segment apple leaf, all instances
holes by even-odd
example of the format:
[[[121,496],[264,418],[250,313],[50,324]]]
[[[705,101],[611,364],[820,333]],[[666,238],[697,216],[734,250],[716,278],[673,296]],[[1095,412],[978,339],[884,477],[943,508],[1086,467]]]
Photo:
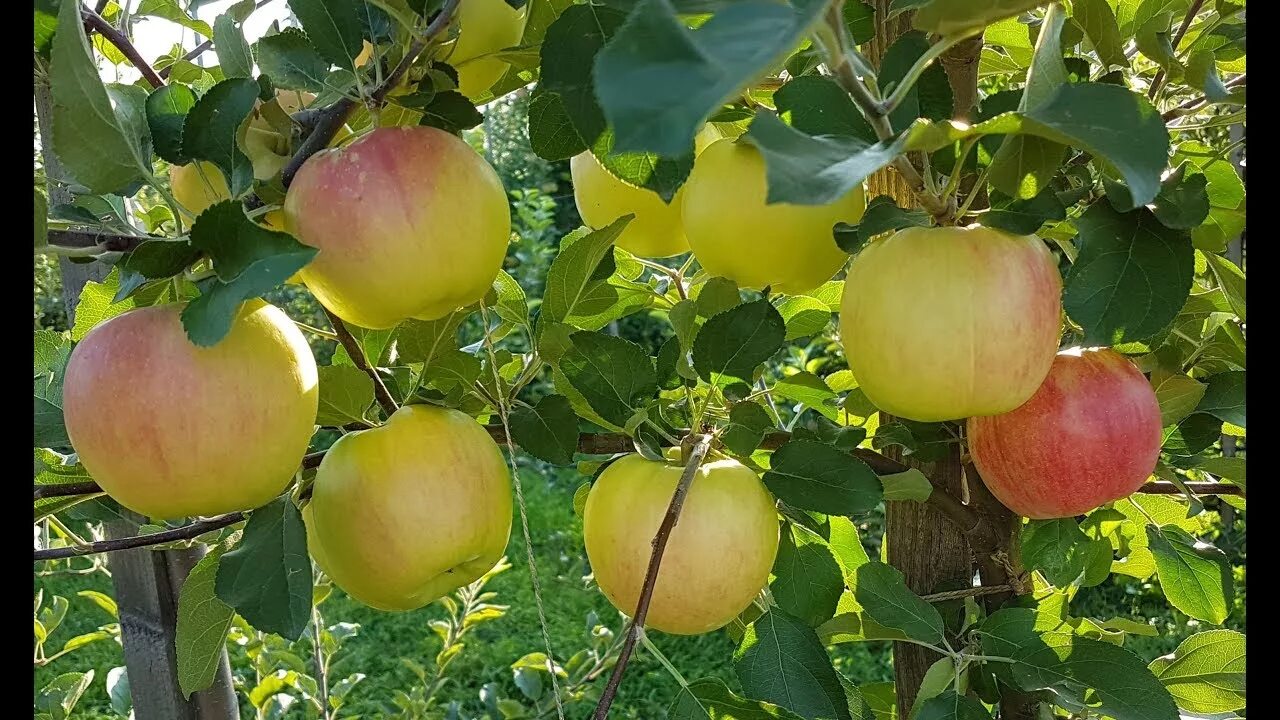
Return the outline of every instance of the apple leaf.
[[[566,118],[575,132],[582,149],[593,146],[606,128],[604,115],[597,101],[596,81],[592,69],[598,54],[625,19],[623,13],[611,8],[586,5],[569,6],[548,28],[541,44],[541,77],[537,92],[546,96],[541,107],[554,109],[552,115],[530,113],[530,135],[547,135],[541,128],[536,134],[534,127],[550,121],[548,128],[559,127]],[[565,135],[562,143],[567,146],[573,145],[571,136]],[[559,109],[555,108],[553,97],[559,100]],[[692,133],[687,145],[692,145]]]
[[[1210,206],[1207,191],[1207,177],[1201,173],[1186,174],[1188,163],[1184,163],[1162,182],[1162,186],[1153,203],[1152,209],[1157,219],[1167,227],[1176,229],[1189,230],[1197,227],[1205,221],[1210,211]]]
[[[953,690],[948,690],[923,702],[920,706],[918,713],[914,716],[915,720],[991,720],[991,715],[978,699],[964,695],[959,695]]]
[[[215,584],[222,555],[227,548],[226,544],[221,543],[214,546],[193,568],[183,583],[178,600],[175,639],[177,674],[180,688],[184,696],[189,698],[192,693],[208,688],[214,680],[225,642],[236,611],[219,599],[215,592]]]
[[[375,396],[373,383],[369,375],[352,365],[333,365],[319,367],[319,398],[316,424],[321,426],[340,427],[348,424],[365,422],[365,412],[373,402]]]
[[[187,115],[196,103],[195,93],[184,85],[173,83],[157,89],[148,96],[145,109],[154,148],[157,154],[166,161],[176,165],[187,164],[190,160],[183,150],[183,129]]]
[[[1174,607],[1194,618],[1220,626],[1231,610],[1234,593],[1230,562],[1221,550],[1196,538],[1181,528],[1171,525],[1158,527],[1146,526],[1148,545],[1155,558],[1157,576],[1165,596]]]
[[[603,263],[612,260],[613,244],[632,219],[628,213],[604,228],[592,231],[587,228],[581,228],[563,239],[559,253],[548,269],[540,322],[569,322],[598,285],[607,282],[604,278],[597,277],[597,271]]]
[[[777,397],[784,398],[812,409],[833,422],[840,422],[841,411],[835,404],[836,394],[823,379],[809,372],[801,372],[784,377],[774,384],[771,392]]]
[[[779,609],[773,609],[758,618],[746,629],[741,643],[734,654],[734,669],[747,697],[780,705],[806,718],[833,718],[837,720],[851,720],[847,699],[830,658],[813,629],[798,619]]]
[[[223,14],[216,18],[213,26],[214,48],[222,71],[225,77],[252,77],[253,57],[241,29],[230,14]]]
[[[716,314],[705,322],[694,340],[692,350],[692,363],[700,377],[715,384],[722,384],[726,378],[750,382],[756,367],[767,360],[782,347],[785,336],[785,322],[776,308],[766,299],[737,306]]]
[[[769,586],[774,599],[781,610],[813,627],[821,625],[833,616],[844,587],[843,574],[831,548],[824,539],[806,528],[788,522],[782,534],[773,570],[774,579]]]
[[[796,440],[792,439],[772,454],[769,471],[764,474],[763,481],[774,494],[788,504],[798,508],[833,515],[853,515],[867,512],[875,508],[883,499],[883,491],[879,481],[871,469],[860,460],[827,444],[811,440]]]
[[[458,342],[458,330],[463,322],[473,312],[474,306],[455,311],[439,319],[428,321],[413,319],[405,320],[396,330],[395,341],[399,361],[409,363],[422,363],[428,367],[434,364],[446,353],[457,350]]]
[[[567,465],[572,463],[579,439],[578,420],[567,397],[553,394],[543,397],[534,407],[520,406],[510,414],[509,423],[513,441],[529,454],[555,465]]]
[[[964,36],[1002,19],[1009,18],[1047,3],[1047,0],[988,0],[980,3],[969,0],[916,0],[911,6],[919,6],[913,19],[913,26],[920,30],[946,36]]]
[[[559,360],[559,368],[570,385],[580,393],[590,407],[603,418],[617,426],[626,426],[634,412],[658,393],[656,373],[653,362],[643,348],[627,340],[597,332],[579,331],[570,336],[571,345]]]
[[[729,422],[720,438],[725,447],[739,457],[749,457],[759,445],[766,431],[774,426],[774,421],[765,408],[755,402],[737,402],[730,411]]]
[[[802,720],[801,716],[797,715],[775,704],[757,700],[750,700],[734,695],[721,679],[707,678],[691,682],[682,688],[668,710],[667,720]]]
[[[819,75],[807,75],[792,79],[776,91],[773,98],[779,115],[787,119],[793,128],[808,135],[838,135],[856,137],[870,143],[876,142],[878,138],[869,124],[857,109],[849,95],[831,78]],[[846,4],[846,9],[861,3],[850,2]]]
[[[1017,235],[1030,235],[1035,233],[1048,221],[1063,221],[1066,217],[1066,208],[1051,187],[1046,187],[1033,197],[1028,199],[1016,199],[993,203],[992,209],[979,216],[979,222],[986,226],[995,228]]]
[[[907,637],[940,646],[944,641],[944,627],[942,617],[935,608],[908,589],[903,574],[891,566],[881,562],[867,562],[856,569],[855,597],[866,615],[882,627],[903,632]]]
[[[354,59],[362,52],[363,40],[357,0],[288,0],[289,8],[301,24],[312,44],[323,58],[335,65],[349,69],[353,67]]]
[[[531,150],[538,156],[549,161],[565,160],[586,150],[587,146],[576,131],[563,99],[559,94],[547,90],[540,84],[532,94],[528,111],[528,133]]]
[[[257,630],[278,634],[290,641],[298,639],[311,619],[312,601],[312,567],[307,551],[305,527],[299,510],[286,493],[251,513],[240,542],[223,556],[216,572],[215,590],[217,598],[233,608]]]
[[[854,255],[859,251],[876,235],[909,227],[929,227],[931,220],[925,211],[902,209],[890,196],[880,195],[871,200],[858,224],[837,223],[834,230],[835,243],[847,253]]]
[[[923,473],[917,469],[911,468],[903,472],[885,475],[879,477],[884,489],[884,500],[889,501],[904,501],[925,502],[933,492],[933,485]]]
[[[826,328],[832,317],[832,313],[827,304],[815,298],[807,296],[796,295],[786,297],[778,304],[777,309],[784,321],[786,329],[785,341],[789,341],[816,335]]]
[[[1070,518],[1048,520],[1032,520],[1021,529],[1021,553],[1024,566],[1029,569],[1039,570],[1049,583],[1057,587],[1066,587],[1078,579],[1084,571],[1090,550],[1090,540],[1080,529],[1075,520]]]
[[[1207,388],[1195,411],[1210,414],[1225,422],[1241,427],[1246,427],[1245,405],[1246,401],[1245,380],[1245,371],[1231,371],[1213,375],[1207,379]]]
[[[253,169],[251,161],[240,148],[237,139],[240,125],[254,108],[260,91],[259,83],[249,78],[230,78],[215,85],[200,97],[186,114],[182,132],[182,154],[189,158],[204,160],[214,163],[230,181],[229,186],[233,197],[237,197],[247,190],[253,182]]]
[[[286,28],[282,32],[262,37],[255,45],[255,53],[261,73],[269,76],[274,87],[319,92],[324,90],[331,64],[320,56],[302,31],[296,28]]]
[[[1174,652],[1156,659],[1148,667],[1169,691],[1181,709],[1200,715],[1211,715],[1245,708],[1245,635],[1231,630],[1211,630],[1195,634],[1183,641]]]

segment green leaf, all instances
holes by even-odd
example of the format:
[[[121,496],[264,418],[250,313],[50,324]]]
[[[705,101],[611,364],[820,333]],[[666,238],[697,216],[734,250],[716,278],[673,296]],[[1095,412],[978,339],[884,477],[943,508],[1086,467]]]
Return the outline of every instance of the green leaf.
[[[782,611],[773,609],[756,619],[746,630],[741,644],[734,653],[734,669],[747,697],[780,705],[805,718],[833,718],[837,720],[851,720],[847,699],[830,658],[813,629]]]
[[[547,91],[540,84],[532,94],[528,111],[528,132],[530,147],[536,155],[546,160],[553,161],[568,159],[586,150],[587,146],[578,134],[565,106],[565,102],[559,94]]]
[[[914,720],[991,720],[991,715],[980,701],[972,697],[957,694],[954,690],[948,690],[924,702]]]
[[[1135,46],[1146,57],[1170,73],[1172,77],[1181,77],[1182,70],[1172,46],[1172,31],[1173,13],[1165,9],[1141,23],[1136,23]],[[1152,3],[1143,3],[1148,7],[1163,7],[1171,4],[1163,0],[1158,0]]]
[[[919,30],[946,36],[957,37],[975,33],[985,26],[1002,19],[1012,17],[1046,3],[1045,0],[985,0],[981,2],[970,0],[933,0],[917,10],[913,19],[913,26]]]
[[[954,101],[951,87],[941,63],[936,62],[928,66],[915,82],[903,100],[890,116],[891,124],[894,130],[900,132],[905,129],[915,120],[921,117],[933,120],[942,120],[952,116]],[[894,91],[917,61],[928,51],[930,44],[925,34],[917,31],[911,31],[898,36],[885,52],[878,76],[882,92],[887,96]]]
[[[58,13],[58,30],[53,40],[50,58],[49,81],[53,102],[53,129],[52,146],[58,158],[71,177],[94,193],[119,193],[150,174],[150,161],[137,154],[138,140],[129,136],[133,123],[127,119],[128,108],[115,108],[107,89],[102,83],[92,51],[85,34],[77,2],[63,2]]]
[[[533,407],[520,406],[511,413],[509,421],[513,441],[530,454],[554,465],[567,465],[572,463],[579,437],[578,420],[566,396],[552,394],[544,397]]]
[[[323,58],[340,67],[352,68],[355,58],[362,50],[363,43],[357,0],[288,0],[288,6],[301,24],[312,44]]]
[[[217,598],[233,608],[257,630],[278,634],[291,641],[299,638],[311,618],[312,580],[311,562],[307,552],[305,528],[299,511],[287,494],[251,513],[238,546],[223,556],[217,570],[215,587]]]
[[[979,215],[979,222],[985,226],[997,228],[1016,235],[1030,235],[1036,233],[1046,222],[1066,220],[1066,209],[1051,187],[1046,187],[1031,199],[1013,200],[996,204],[987,212]]]
[[[1187,165],[1185,162],[1163,182],[1159,193],[1155,199],[1152,210],[1159,221],[1169,228],[1188,230],[1201,225],[1207,217],[1210,210],[1210,206],[1206,190],[1207,180],[1203,173],[1185,174]]]
[[[454,311],[442,318],[430,321],[410,319],[402,323],[396,331],[396,347],[400,361],[408,363],[422,363],[426,366],[431,366],[447,353],[457,350],[457,336],[460,325],[471,313],[471,308]]]
[[[798,508],[833,515],[852,515],[868,512],[881,502],[883,493],[879,480],[865,463],[829,445],[811,440],[791,440],[772,454],[769,471],[764,474],[763,481],[774,494],[788,504]]]
[[[141,16],[151,16],[163,18],[189,29],[207,38],[213,38],[213,32],[209,25],[188,15],[179,5],[177,0],[143,0],[133,14]]]
[[[1156,659],[1148,667],[1169,691],[1181,709],[1191,713],[1207,715],[1243,709],[1245,705],[1245,657],[1246,643],[1244,634],[1229,630],[1213,630],[1193,635],[1182,642],[1174,652]]]
[[[87,470],[77,462],[67,462],[73,458],[42,447],[34,448],[35,467],[34,482],[36,486],[86,482],[93,480]],[[75,496],[59,498],[45,498],[34,502],[33,520],[37,521],[49,515],[63,510],[93,496]],[[37,422],[36,430],[39,439],[40,426]],[[59,407],[59,419],[62,413]],[[50,633],[54,628],[48,627]]]
[[[1051,192],[1050,181],[1061,167],[1066,149],[1061,143],[1033,135],[1016,135],[1005,138],[992,160],[988,176],[989,183],[1002,193],[1014,198],[1029,199],[1046,192]]]
[[[214,48],[224,77],[252,77],[253,59],[248,45],[234,18],[229,13],[216,17],[213,28],[214,38]]]
[[[774,426],[774,422],[766,409],[755,402],[737,402],[730,411],[729,424],[720,438],[723,445],[734,454],[743,457],[748,457],[756,450],[763,438],[765,432]]]
[[[681,688],[667,713],[668,720],[801,720],[799,716],[777,705],[761,701],[744,699],[733,694],[723,680],[707,678],[693,681]]]
[[[1195,412],[1185,418],[1171,428],[1165,428],[1163,432],[1162,449],[1167,453],[1184,456],[1195,456],[1208,448],[1220,438],[1222,424],[1221,420],[1207,413]]]
[[[687,178],[694,162],[694,147],[691,143],[686,152],[674,159],[664,159],[652,153],[613,153],[614,137],[612,131],[604,131],[592,145],[591,150],[599,163],[612,175],[629,184],[649,190],[657,194],[665,203],[670,203]]]
[[[1190,616],[1220,626],[1231,611],[1234,592],[1230,564],[1224,553],[1216,547],[1198,540],[1181,528],[1171,525],[1158,527],[1146,526],[1148,546],[1155,557],[1157,575],[1165,596],[1173,606]]]
[[[903,150],[904,138],[893,142],[884,141],[871,144],[860,138],[848,136],[811,136],[786,125],[773,113],[762,110],[757,113],[743,139],[756,147],[765,160],[768,189],[766,202],[802,205],[823,205],[835,202],[863,183],[865,179],[894,161]]]
[[[46,196],[40,189],[36,188],[34,191],[34,243],[37,248],[48,245],[48,202]]]
[[[610,256],[615,241],[633,217],[628,213],[604,228],[588,232],[585,227],[562,239],[560,251],[548,270],[540,322],[568,322],[604,280],[596,277],[597,268]]]
[[[591,408],[606,420],[618,426],[625,426],[636,410],[658,393],[656,374],[652,360],[640,346],[624,339],[595,332],[579,331],[570,336],[571,346],[560,359],[559,368],[567,380],[583,397]]]
[[[130,298],[117,302],[114,299],[120,287],[121,271],[114,267],[102,282],[88,281],[83,288],[76,308],[74,325],[71,331],[71,339],[78,342],[84,338],[92,328],[104,321],[124,313],[137,306],[136,299]]]
[[[575,132],[582,149],[594,145],[607,126],[598,102],[592,68],[600,51],[623,22],[624,15],[614,9],[590,6],[576,5],[567,8],[547,29],[540,53],[541,63],[539,93],[559,100],[559,108],[547,104],[552,111],[548,117],[538,116],[537,124],[550,123],[539,134],[545,137],[558,137],[562,131],[546,132],[562,125],[561,112]],[[553,145],[560,146],[573,145],[573,138],[566,134]],[[531,110],[530,125],[532,138],[535,121]],[[693,144],[691,135],[681,154]]]
[[[318,251],[314,248],[300,244],[292,235],[267,229],[247,218],[241,204],[233,200],[224,200],[203,211],[191,229],[190,243],[213,259],[218,276],[202,289],[202,295],[190,303],[181,315],[188,336],[195,344],[207,347],[217,343],[226,335],[242,302],[261,295],[282,283],[309,262]]]
[[[828,542],[841,567],[847,585],[856,585],[856,569],[870,560],[860,541],[857,528],[849,518],[841,516],[830,516],[828,520],[829,530]]]
[[[1063,305],[1068,315],[1085,330],[1084,344],[1108,345],[1147,339],[1164,329],[1185,303],[1191,286],[1194,270],[1193,249],[1187,234],[1164,228],[1145,207],[1128,213],[1118,213],[1108,202],[1096,202],[1077,220],[1079,254],[1065,282]]]
[[[751,383],[754,369],[782,348],[785,336],[785,323],[778,311],[765,299],[738,306],[717,314],[706,321],[695,338],[692,350],[692,362],[700,377],[714,384],[720,384],[725,377]]]
[[[775,92],[773,98],[778,113],[795,129],[807,135],[840,135],[860,138],[869,143],[875,143],[878,138],[850,97],[832,78],[819,75],[808,75],[791,79]],[[862,6],[857,2],[847,2],[845,8]]]
[[[215,595],[215,583],[221,558],[227,546],[220,544],[213,547],[193,568],[182,585],[178,600],[175,641],[177,670],[179,685],[184,697],[190,698],[191,693],[206,689],[212,685],[235,611]]]
[[[695,296],[697,315],[705,318],[709,318],[743,304],[738,284],[732,279],[721,277],[710,277],[700,288]]]
[[[835,405],[836,394],[823,379],[809,372],[802,372],[786,376],[777,382],[772,389],[774,395],[811,408],[837,424],[841,421],[841,411]]]
[[[500,271],[495,278],[493,285],[493,294],[494,298],[493,309],[500,319],[508,323],[519,326],[527,326],[529,322],[528,302],[524,290],[512,276],[506,272]]]
[[[781,610],[813,627],[819,626],[833,616],[844,587],[843,574],[831,548],[823,538],[804,527],[787,522],[787,530],[783,533],[773,568],[774,579],[769,586],[775,601]]]
[[[1151,374],[1151,380],[1161,412],[1161,426],[1167,427],[1180,421],[1195,411],[1206,391],[1206,385],[1182,373],[1166,371],[1157,367]]]
[[[71,672],[57,676],[37,692],[34,703],[35,717],[39,720],[67,720],[72,717],[72,711],[84,693],[90,686],[94,677],[94,671],[91,669],[83,673]],[[78,3],[67,2],[68,5],[78,6]]]
[[[852,255],[857,253],[876,235],[909,227],[928,227],[932,221],[924,211],[902,209],[890,196],[881,195],[872,199],[868,204],[865,212],[858,224],[837,223],[834,233],[836,242],[842,250]]]
[[[1231,100],[1231,94],[1222,81],[1217,69],[1217,59],[1214,52],[1206,48],[1200,48],[1191,52],[1187,59],[1184,77],[1185,83],[1203,91],[1208,102],[1225,102]]]
[[[1057,587],[1067,587],[1080,578],[1085,570],[1091,548],[1089,538],[1082,532],[1073,517],[1049,520],[1031,520],[1021,529],[1021,552],[1023,565],[1028,569],[1040,571],[1048,582]]]
[[[1107,0],[1075,0],[1072,4],[1073,19],[1078,23],[1093,46],[1105,69],[1112,67],[1128,67],[1129,63],[1124,51],[1124,40],[1121,35],[1115,14]]]
[[[253,179],[253,169],[251,161],[240,149],[236,139],[239,127],[255,106],[260,89],[258,83],[248,78],[231,78],[218,83],[201,96],[187,113],[183,126],[182,140],[183,154],[188,157],[213,162],[230,181],[229,185],[233,197],[237,197],[251,186]]]
[[[286,28],[282,32],[262,37],[255,45],[255,54],[262,73],[270,77],[272,83],[278,88],[296,89],[317,92],[324,91],[331,64],[320,56],[305,34],[297,28]]]
[[[1211,253],[1205,253],[1208,265],[1224,294],[1232,310],[1242,322],[1246,322],[1245,286],[1245,275],[1239,266],[1227,258]]]
[[[932,493],[933,485],[923,473],[917,469],[911,468],[904,472],[879,476],[884,489],[884,500],[889,501],[913,501],[922,503],[926,501]]]
[[[688,29],[668,0],[645,0],[635,5],[626,21],[595,59],[596,93],[605,117],[615,133],[615,148],[619,151],[649,151],[665,157],[678,157],[687,151],[702,123],[745,86],[792,50],[827,6],[819,0],[795,0],[790,4],[766,2],[738,2],[719,11],[696,30]]]
[[[1029,608],[1007,608],[994,612],[979,627],[983,654],[1012,658],[1012,663],[992,663],[988,665],[1002,681],[1024,691],[1050,690],[1055,704],[1077,712],[1087,706],[1092,713],[1120,720],[1176,720],[1178,713],[1169,693],[1146,667],[1141,659],[1128,650],[1112,644],[1080,637],[1071,627]]]
[[[422,109],[422,116],[419,125],[438,128],[451,133],[458,134],[463,130],[475,127],[483,121],[483,117],[471,101],[457,91],[450,90],[436,93],[429,104]]]
[[[1242,427],[1246,427],[1245,400],[1245,371],[1233,371],[1216,374],[1207,379],[1207,389],[1196,410],[1200,412],[1211,414],[1221,420]]]
[[[124,273],[136,273],[147,279],[155,279],[168,278],[181,272],[199,257],[200,253],[187,242],[178,242],[163,240],[150,240],[144,242],[126,256],[120,265]]]
[[[785,340],[789,341],[816,335],[826,328],[833,314],[825,302],[808,296],[786,296],[776,308],[784,321],[786,332]]]
[[[374,401],[375,394],[372,379],[363,371],[351,365],[333,365],[319,367],[319,403],[316,424],[324,426],[341,427],[348,424],[365,422],[365,412]]]
[[[944,626],[942,618],[936,609],[909,589],[901,572],[891,566],[881,562],[869,562],[860,566],[856,572],[855,597],[867,616],[883,627],[900,631],[911,638],[940,646],[944,641]]]
[[[155,152],[166,161],[176,165],[187,164],[190,160],[183,150],[183,130],[186,116],[196,103],[196,95],[187,86],[173,83],[157,89],[148,96],[145,108]]]

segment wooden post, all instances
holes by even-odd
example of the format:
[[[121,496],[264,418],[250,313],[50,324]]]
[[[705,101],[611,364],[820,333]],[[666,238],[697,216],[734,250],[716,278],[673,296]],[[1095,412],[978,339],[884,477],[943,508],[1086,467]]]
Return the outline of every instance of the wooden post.
[[[108,560],[118,607],[123,649],[136,720],[239,720],[239,707],[232,684],[228,659],[224,648],[213,686],[184,700],[177,681],[176,640],[177,599],[183,581],[205,552],[201,546],[187,550],[155,551],[145,548],[113,553]],[[50,207],[74,200],[62,182],[66,174],[52,150],[52,100],[49,86],[37,82],[34,92]],[[64,302],[69,324],[73,324],[75,310],[85,283],[105,279],[111,268],[104,262],[73,263],[63,257],[60,263]],[[136,535],[142,518],[131,514],[132,519],[105,523],[108,537]]]

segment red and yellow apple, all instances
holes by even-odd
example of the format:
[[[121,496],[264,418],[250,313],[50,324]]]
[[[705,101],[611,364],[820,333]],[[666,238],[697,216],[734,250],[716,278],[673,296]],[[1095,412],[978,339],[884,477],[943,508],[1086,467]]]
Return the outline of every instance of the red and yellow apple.
[[[865,209],[865,197],[861,185],[833,203],[821,205],[766,204],[767,188],[765,161],[757,149],[749,144],[726,139],[713,143],[702,153],[683,188],[682,218],[688,242],[696,259],[709,274],[733,279],[742,288],[761,289],[768,286],[777,294],[803,294],[832,278],[848,257],[836,244],[832,229],[837,222],[857,223]]]
[[[703,463],[691,483],[679,520],[669,537],[645,622],[646,626],[673,634],[699,634],[717,629],[737,618],[767,583],[779,544],[779,523],[772,496],[755,473],[733,459]],[[634,615],[652,550],[652,541],[662,521],[684,468],[680,465],[648,460],[638,455],[629,455],[608,466],[591,487],[584,510],[584,542],[594,576],[602,592],[616,608],[628,615]]]
[[[395,412],[383,427],[346,434],[329,449],[317,471],[311,499],[304,512],[311,555],[336,585],[361,602],[380,610],[413,610],[481,577],[501,559],[508,542],[513,513],[509,469],[495,442],[474,419],[457,410],[427,405],[408,405]]]
[[[1152,386],[1132,362],[1110,349],[1074,349],[1058,353],[1046,379],[1029,401],[1011,412],[989,417],[973,417],[968,420],[967,432],[971,456],[986,486],[1006,507],[1023,516],[1039,519],[1072,517],[1132,494],[1148,479],[1156,465],[1162,441],[1160,409]]]
[[[459,31],[456,43],[446,59],[457,71],[459,76],[459,92],[473,100],[483,97],[506,72],[508,64],[499,58],[483,57],[501,50],[519,45],[524,33],[527,16],[525,8],[513,8],[504,0],[461,0],[457,13]]]
[[[387,329],[408,318],[436,319],[484,297],[501,267],[510,237],[510,216],[506,195],[495,171],[463,140],[442,130],[422,126],[377,129],[342,149],[322,151],[303,164],[290,187],[284,205],[286,228],[301,242],[320,250],[299,275],[324,306],[346,321],[370,329]]]
[[[585,224],[594,228],[603,228],[625,214],[635,214],[633,218],[615,242],[617,246],[640,257],[661,259],[690,251],[681,220],[682,187],[669,204],[653,191],[626,183],[606,170],[589,150],[571,158],[570,163],[576,206]],[[714,126],[708,124],[695,138],[695,152],[700,153],[721,136]]]
[[[1061,279],[1052,257],[1042,241],[1032,236],[1013,236],[987,227],[906,228],[887,238],[871,242],[853,259],[846,279],[839,325],[850,369],[867,396],[881,411],[912,420],[930,422],[1009,412],[1029,399],[1048,373],[1059,344],[1061,324]]]
[[[283,492],[298,468],[314,430],[318,401],[317,366],[304,336],[282,311],[257,299],[243,304],[228,334],[213,347],[199,347],[189,342],[180,320],[181,304],[139,308],[110,319],[92,329],[75,348],[69,360],[63,394],[66,428],[81,463],[108,495],[127,508],[155,518],[204,516],[259,507]]]

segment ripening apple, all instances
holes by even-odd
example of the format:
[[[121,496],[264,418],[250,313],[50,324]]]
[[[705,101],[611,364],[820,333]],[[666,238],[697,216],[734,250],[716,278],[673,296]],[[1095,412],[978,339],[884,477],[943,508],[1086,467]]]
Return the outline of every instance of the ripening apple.
[[[500,269],[510,237],[510,213],[505,192],[495,170],[462,139],[433,127],[380,128],[343,148],[323,151],[304,162],[288,191],[284,206],[286,227],[301,242],[320,250],[299,275],[323,305],[346,321],[368,329],[387,329],[410,317],[431,321],[483,298]]]
[[[305,338],[283,311],[256,299],[242,305],[228,334],[213,347],[199,347],[189,342],[180,319],[182,305],[153,306],[128,311],[93,328],[73,350],[67,368],[63,394],[66,429],[82,464],[108,495],[129,509],[158,519],[213,515],[262,506],[284,491],[298,468],[313,432],[318,403],[317,367]]]
[[[570,164],[576,206],[584,222],[592,228],[603,228],[629,212],[635,216],[616,240],[615,245],[637,256],[648,258],[660,258],[683,254],[690,251],[681,220],[682,187],[669,204],[653,191],[626,183],[608,172],[589,150],[572,157]],[[695,151],[699,153],[721,137],[713,125],[707,124],[695,139]]]
[[[983,226],[908,228],[866,246],[851,262],[845,285],[839,326],[850,369],[869,399],[888,414],[926,423],[1007,412],[1029,399],[1049,371],[1059,344],[1061,321],[1061,279],[1053,259],[1042,241],[1032,236],[1016,236]]]
[[[779,523],[773,498],[755,473],[733,459],[703,463],[692,481],[678,522],[669,536],[645,624],[671,634],[699,634],[718,629],[738,617],[767,583],[779,545]],[[584,511],[584,541],[591,568],[602,592],[616,608],[628,615],[634,615],[652,550],[652,541],[664,517],[684,467],[630,454],[607,467],[591,487]]]
[[[458,410],[428,405],[406,405],[394,413],[383,427],[345,434],[327,452],[317,472],[310,501],[303,513],[312,557],[337,586],[361,602],[380,610],[414,610],[481,577],[500,560],[507,546],[512,519],[512,501],[508,466],[494,441],[476,421]]]
[[[835,243],[832,227],[838,222],[857,223],[865,209],[865,197],[860,185],[831,205],[766,204],[767,190],[765,161],[756,147],[724,138],[710,145],[699,157],[683,189],[682,218],[688,242],[696,258],[709,274],[733,279],[742,288],[760,289],[769,286],[775,293],[802,294],[828,281],[841,267],[848,257]]]
[[[457,13],[459,32],[456,43],[446,61],[458,71],[460,93],[473,100],[483,97],[506,72],[508,64],[499,58],[481,57],[520,44],[527,19],[525,8],[514,9],[504,0],[461,0]]]
[[[971,456],[987,488],[1007,507],[1020,515],[1037,519],[1072,517],[1132,494],[1150,477],[1158,459],[1162,438],[1160,408],[1150,383],[1130,360],[1110,349],[1072,349],[1057,354],[1049,374],[1030,400],[1013,411],[995,416],[969,418],[967,432]]]

